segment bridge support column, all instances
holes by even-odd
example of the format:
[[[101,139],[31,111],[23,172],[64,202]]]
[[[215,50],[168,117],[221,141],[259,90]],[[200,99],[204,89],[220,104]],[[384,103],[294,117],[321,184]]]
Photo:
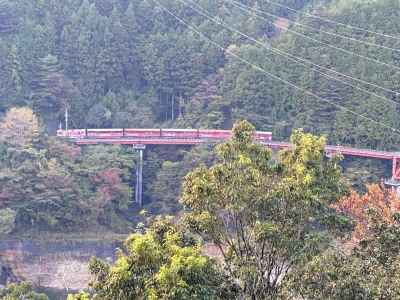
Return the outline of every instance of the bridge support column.
[[[392,179],[395,180],[400,181],[400,158],[398,157],[394,157],[392,163]]]
[[[398,157],[394,157],[392,161],[392,177],[390,180],[386,180],[385,183],[386,186],[390,187],[394,190],[395,190],[398,196],[400,196],[400,158]]]
[[[145,145],[134,145],[133,147],[138,153],[138,159],[136,165],[136,173],[135,194],[135,203],[137,203],[141,208],[143,204],[143,157],[143,153],[145,149]]]
[[[388,179],[390,180],[386,180],[384,183],[386,187],[390,188],[397,193],[397,194],[400,198],[400,181],[392,179]]]

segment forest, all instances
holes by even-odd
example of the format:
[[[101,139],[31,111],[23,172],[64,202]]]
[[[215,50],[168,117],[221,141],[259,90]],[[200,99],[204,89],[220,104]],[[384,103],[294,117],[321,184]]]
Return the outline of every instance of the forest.
[[[398,46],[399,40],[369,34],[307,17],[307,11],[314,9],[324,18],[392,36],[397,34],[398,1],[386,0],[365,3],[358,1],[309,1],[287,0],[277,5],[272,1],[166,1],[136,0],[16,1],[0,0],[0,111],[4,114],[13,107],[30,107],[37,117],[44,132],[51,139],[59,125],[64,123],[64,112],[68,108],[70,128],[199,128],[230,129],[236,120],[247,119],[259,130],[272,131],[275,139],[287,140],[294,128],[301,128],[315,134],[325,134],[329,143],[387,150],[398,148],[397,85],[400,67],[398,52],[389,50]],[[177,201],[183,176],[198,163],[207,161],[207,149],[186,149],[170,147],[146,150],[144,187],[145,201],[150,211],[175,213],[179,208]],[[342,162],[349,180],[360,190],[364,181],[373,182],[390,175],[390,165],[379,161],[346,160]],[[331,102],[324,102],[283,83],[237,59],[232,53],[259,67]],[[129,184],[130,169],[134,168],[134,160],[116,172],[124,173],[123,183]],[[209,39],[204,39],[173,16],[168,11],[195,27]],[[340,35],[355,37],[371,44],[359,44],[357,40],[340,39]],[[289,20],[290,32],[280,25],[282,20]],[[330,45],[339,45],[348,52],[342,53]],[[301,63],[294,61],[292,57],[302,58]],[[339,73],[362,81],[353,81]],[[379,64],[373,60],[383,61],[387,65]],[[58,223],[50,219],[44,223]],[[366,56],[368,60],[351,53]],[[89,160],[78,158],[85,164]],[[384,124],[375,123],[368,118]]]
[[[326,160],[324,153],[326,139],[300,130],[294,131],[291,137],[292,149],[281,152],[278,158],[273,158],[272,152],[252,139],[255,128],[248,121],[241,121],[234,126],[232,139],[217,146],[214,151],[217,160],[209,166],[203,165],[194,169],[185,177],[180,202],[186,209],[178,220],[172,216],[145,216],[146,223],[136,228],[117,251],[115,263],[92,257],[88,265],[92,278],[87,288],[75,294],[69,293],[67,300],[190,299],[266,299],[350,299],[397,299],[400,295],[399,267],[400,209],[397,193],[377,184],[369,185],[364,195],[350,190],[342,174],[338,156]],[[0,290],[1,300],[20,300],[24,299],[47,300],[47,295],[35,292],[29,283],[12,283]]]
[[[390,131],[359,118],[328,103],[324,103],[266,75],[229,55],[232,51],[256,65],[303,88],[365,116],[383,121],[390,127],[398,128],[396,115],[397,87],[399,64],[398,51],[387,50],[398,48],[398,39],[363,34],[302,16],[302,7],[306,11],[314,5],[321,15],[332,20],[391,35],[397,35],[398,2],[391,0],[365,2],[355,1],[323,1],[287,0],[279,3],[295,9],[297,13],[265,1],[161,1],[161,5],[198,29],[211,40],[204,39],[150,0],[136,1],[121,0],[17,1],[1,0],[1,79],[0,92],[2,112],[13,106],[31,106],[53,133],[63,119],[65,107],[69,107],[71,127],[175,127],[230,128],[237,119],[248,119],[259,130],[272,130],[277,137],[288,138],[293,128],[303,128],[314,133],[326,133],[330,142],[393,150],[398,144],[398,137]],[[349,81],[355,86],[394,101],[390,103],[334,79],[344,79],[333,70],[375,85],[367,86],[363,83]],[[268,50],[270,46],[319,66],[295,63],[284,56]],[[285,31],[277,21],[277,17],[292,21],[291,31]],[[263,47],[238,32],[262,42],[267,47]],[[330,45],[337,45],[349,52],[342,53]],[[328,79],[318,72],[330,68],[324,72],[334,77]],[[346,39],[339,40],[341,35],[355,37],[355,41]],[[218,43],[225,51],[216,47],[210,40]],[[361,45],[356,39],[370,43]],[[354,56],[354,52],[370,59]],[[260,14],[266,10],[271,16]],[[370,44],[388,47],[379,48]]]
[[[347,145],[362,148],[397,151],[400,145],[400,89],[400,2],[395,0],[107,0],[0,0],[0,238],[31,238],[61,234],[99,232],[131,234],[114,266],[93,259],[90,269],[95,278],[91,293],[71,295],[71,299],[186,299],[224,299],[289,299],[291,295],[300,295],[305,299],[363,299],[388,299],[397,297],[395,266],[398,259],[396,249],[384,247],[398,235],[397,213],[390,194],[378,185],[381,179],[390,177],[391,165],[387,162],[350,158],[326,160],[320,157],[322,144]],[[69,114],[69,128],[174,128],[241,129],[244,133],[256,130],[272,131],[275,140],[294,141],[298,149],[281,155],[261,151],[247,140],[233,139],[222,146],[209,144],[193,147],[148,147],[144,154],[144,208],[133,203],[137,153],[127,147],[111,146],[79,146],[55,137],[57,128],[65,126],[65,111]],[[241,217],[248,226],[244,243],[230,241],[227,227],[242,229],[243,224],[225,224],[211,208],[227,212],[229,223]],[[203,242],[219,246],[229,271],[223,270],[200,250]],[[222,192],[237,194],[232,205],[218,201],[217,208],[206,201],[217,198],[216,185]],[[36,299],[29,285],[9,287],[0,298],[25,293]],[[140,256],[152,265],[140,265],[133,272],[139,281],[127,281],[125,271],[138,262]],[[235,211],[248,204],[250,197],[258,199],[254,205],[265,211],[265,215],[254,215],[254,211]],[[267,214],[298,222],[296,233]],[[190,210],[183,225],[157,215],[179,216]],[[238,180],[237,184],[254,181],[254,190],[242,189],[226,178]],[[353,271],[370,274],[361,282],[350,276]],[[270,259],[272,267],[258,265],[257,255]],[[237,179],[229,167],[237,163],[242,173]],[[340,240],[345,253],[329,248]],[[382,294],[389,283],[396,287],[391,295]],[[393,275],[389,282],[378,282],[374,268],[383,279]],[[295,214],[301,203],[306,207],[305,215]],[[262,270],[271,273],[267,283],[261,274]],[[226,161],[229,150],[238,161]],[[208,196],[195,189],[203,184]],[[285,232],[285,239],[277,239],[277,232]],[[266,244],[273,245],[268,254],[264,253]],[[216,288],[216,282],[224,282],[223,289]],[[199,278],[191,278],[191,272],[199,272]],[[296,191],[289,195],[283,185]],[[331,274],[339,274],[343,279],[332,278]],[[269,193],[264,199],[262,185]],[[118,289],[128,294],[116,296]],[[291,208],[285,213],[280,204]],[[376,257],[367,262],[363,257]],[[292,263],[294,271],[287,274]],[[270,183],[275,189],[267,190]]]

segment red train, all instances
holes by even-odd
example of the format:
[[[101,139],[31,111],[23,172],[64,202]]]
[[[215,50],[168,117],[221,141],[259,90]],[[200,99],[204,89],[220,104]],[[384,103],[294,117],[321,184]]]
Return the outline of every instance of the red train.
[[[57,131],[57,136],[62,137],[66,137],[74,139],[110,139],[133,138],[139,138],[146,139],[158,138],[189,139],[197,139],[224,140],[231,137],[231,131],[227,130],[214,130],[192,129],[138,129],[124,128],[122,129],[75,129],[66,131],[61,129]],[[257,131],[254,138],[258,141],[272,141],[272,132],[261,132]]]

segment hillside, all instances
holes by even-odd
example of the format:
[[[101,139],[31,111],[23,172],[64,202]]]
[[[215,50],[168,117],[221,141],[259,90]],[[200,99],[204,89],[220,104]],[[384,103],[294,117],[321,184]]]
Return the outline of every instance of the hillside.
[[[241,63],[227,53],[201,38],[152,1],[99,0],[95,1],[26,1],[10,2],[2,0],[0,5],[7,17],[2,18],[1,35],[1,83],[0,87],[1,107],[3,111],[11,106],[25,104],[31,106],[53,126],[62,121],[65,106],[70,107],[71,125],[75,127],[147,127],[151,126],[212,127],[228,127],[238,118],[248,118],[261,129],[272,129],[284,137],[288,136],[292,128],[300,126],[315,132],[328,134],[334,142],[392,149],[398,142],[397,137],[376,125],[368,124],[354,116],[276,81]],[[236,1],[201,1],[200,5],[209,16],[218,18],[230,27],[261,41],[267,45],[326,68],[396,91],[399,71],[399,57],[397,52],[359,43],[357,39],[392,48],[399,47],[399,40],[375,35],[326,22],[325,18],[387,35],[396,35],[399,29],[395,22],[398,16],[398,3],[394,1],[335,1],[331,3],[288,0],[280,4],[297,9],[297,13],[265,1],[243,2],[243,7],[238,6]],[[396,95],[336,75],[320,68],[305,66],[266,50],[243,36],[224,27],[200,14],[197,6],[190,1],[160,2],[226,49],[234,46],[241,55],[272,73],[358,113],[362,113],[397,128],[395,105],[330,78],[322,77],[318,70],[353,83],[359,87],[396,101]],[[289,32],[282,30],[278,17],[288,18],[304,25],[300,26],[290,22]],[[387,63],[382,65],[351,54],[350,52]],[[307,12],[315,13],[325,19],[309,18]],[[347,53],[333,48],[327,44],[346,49]],[[356,40],[339,38],[348,35]]]
[[[363,157],[335,156],[332,149],[346,154],[341,145],[395,152],[400,148],[400,0],[0,0],[0,299],[49,299],[59,293],[70,300],[106,299],[198,299],[333,299],[400,299],[400,212],[399,189],[386,188],[384,179],[398,179],[398,156],[376,151],[386,161]],[[179,128],[232,129],[231,137],[217,145],[211,137],[200,137],[207,142],[196,147],[187,130],[177,144],[174,131],[156,130],[165,145],[147,145],[142,153],[127,143],[127,131],[120,128]],[[88,137],[84,146],[56,136],[57,128],[119,128],[121,145],[96,145]],[[284,151],[271,151],[254,139],[257,130],[272,131],[274,141],[288,142]],[[143,157],[143,207],[135,202],[135,183],[140,183]],[[193,130],[199,139],[202,132]],[[361,155],[359,149],[351,155]]]
[[[382,149],[397,149],[399,145],[398,91],[400,71],[399,51],[389,50],[400,46],[398,18],[400,3],[391,0],[367,1],[314,1],[284,0],[277,5],[274,1],[183,1],[122,0],[16,1],[0,0],[0,111],[4,113],[13,106],[30,106],[43,122],[50,136],[64,119],[64,111],[68,107],[71,128],[98,127],[125,127],[230,128],[235,121],[246,118],[261,130],[272,130],[277,139],[287,139],[294,128],[302,127],[308,132],[326,134],[330,143]],[[151,212],[176,212],[179,208],[177,200],[183,175],[201,162],[210,162],[209,149],[178,149],[171,147],[150,149],[146,152],[145,171],[145,199]],[[352,182],[358,185],[364,179],[377,181],[391,167],[380,162],[346,160],[343,164]],[[67,168],[74,179],[80,181],[80,160]],[[178,19],[192,25],[207,38],[200,36]],[[130,178],[125,174],[121,184],[125,190]],[[123,166],[122,175],[134,166]],[[85,165],[84,172],[89,172],[93,166]],[[105,224],[113,223],[109,215]],[[52,158],[63,164],[60,157]],[[82,200],[78,195],[74,204]],[[87,189],[76,193],[87,194]],[[129,195],[124,191],[124,202]],[[310,13],[319,17],[310,19]],[[86,156],[95,155],[88,150]],[[49,152],[48,156],[60,155]]]

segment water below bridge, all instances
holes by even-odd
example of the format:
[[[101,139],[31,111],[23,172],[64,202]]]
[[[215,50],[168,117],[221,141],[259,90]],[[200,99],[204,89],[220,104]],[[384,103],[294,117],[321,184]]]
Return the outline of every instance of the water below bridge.
[[[56,295],[64,294],[68,291],[74,291],[86,288],[90,279],[90,275],[88,269],[88,263],[91,257],[95,256],[103,260],[112,261],[115,259],[115,249],[121,245],[121,241],[117,240],[96,240],[42,240],[38,241],[32,240],[0,240],[0,285],[3,285],[10,281],[18,281],[22,280],[31,282],[42,290],[54,292],[52,299],[66,299]]]

